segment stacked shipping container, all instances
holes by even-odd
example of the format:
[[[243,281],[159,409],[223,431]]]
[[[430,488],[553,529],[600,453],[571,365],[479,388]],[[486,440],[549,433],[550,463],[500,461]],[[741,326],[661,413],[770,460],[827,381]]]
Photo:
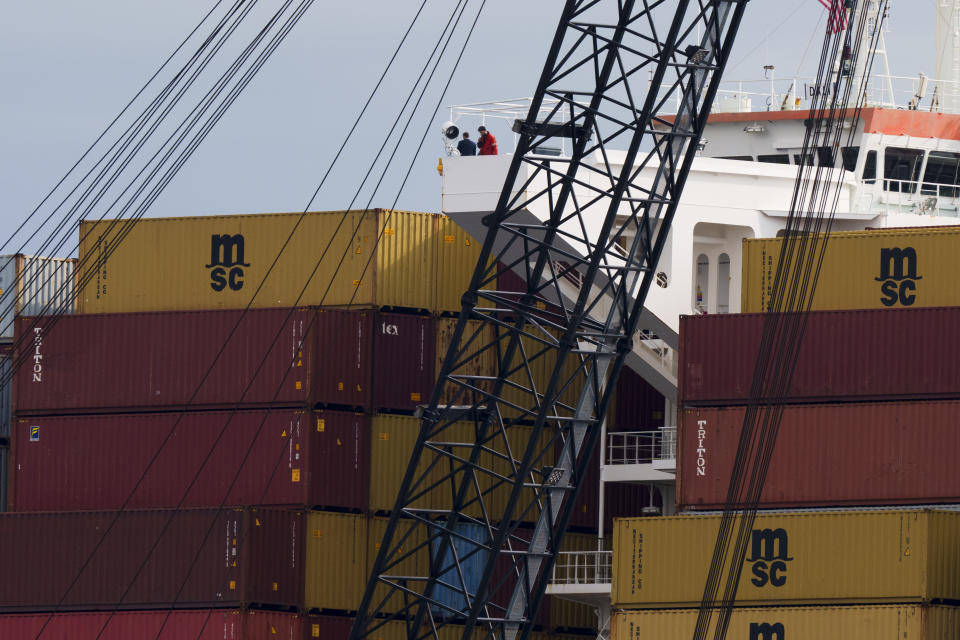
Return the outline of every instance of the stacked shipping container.
[[[86,557],[86,543],[66,546],[52,556],[43,594],[16,586],[33,578],[26,565],[13,563],[0,582],[10,592],[5,611],[83,610],[117,605],[126,611],[108,623],[106,634],[153,628],[169,614],[162,637],[211,625],[232,638],[261,637],[264,625],[283,637],[344,637],[381,540],[388,514],[420,426],[412,412],[429,398],[472,272],[480,247],[445,216],[378,210],[367,212],[309,214],[269,276],[270,263],[297,222],[298,215],[229,216],[141,221],[120,245],[104,224],[81,224],[80,315],[54,319],[17,314],[15,356],[29,364],[16,368],[13,389],[11,506],[19,513],[0,520],[10,540],[28,539],[42,547],[51,529],[91,543],[100,532],[112,530],[90,562],[117,559],[97,572],[107,586],[86,572],[58,606],[58,594]],[[544,608],[539,624],[545,629],[592,629],[593,612],[568,602]],[[345,259],[338,274],[321,268],[301,297],[302,280],[325,250]],[[58,613],[49,624],[93,626],[108,622],[90,613]],[[573,525],[587,530],[596,528],[595,504],[585,495]],[[36,615],[0,615],[0,628],[34,629]],[[635,490],[613,500],[625,509],[646,504],[649,496]],[[186,570],[195,555],[200,562],[227,561],[218,569],[211,564],[201,581]],[[571,548],[595,548],[595,533],[570,537]],[[479,375],[493,375],[496,363],[489,356],[472,363]],[[319,614],[315,616],[258,613],[258,605]],[[263,278],[266,282],[250,310],[241,311]],[[167,589],[178,580],[188,585],[180,595]],[[490,494],[494,512],[505,496]],[[4,543],[7,550],[30,546]],[[199,610],[163,612],[171,607]],[[290,526],[268,524],[279,518]]]
[[[960,512],[930,509],[835,511],[822,508],[957,503],[960,474],[950,456],[958,444],[954,418],[960,393],[954,364],[960,353],[953,338],[960,314],[959,301],[952,279],[960,236],[956,228],[835,233],[829,241],[791,381],[782,398],[750,398],[766,315],[759,313],[681,318],[677,506],[684,511],[724,509],[748,402],[780,404],[782,414],[777,440],[759,499],[761,509],[811,510],[782,513],[761,511],[750,531],[729,633],[757,638],[796,636],[958,638],[960,615],[959,603]],[[702,598],[720,516],[691,514],[674,518],[619,521],[616,528],[613,603],[624,610],[613,616],[613,640],[690,635],[697,622],[696,609]],[[753,312],[766,310],[783,239],[745,240],[742,309]]]
[[[15,255],[0,255],[0,514],[7,509],[10,453],[9,449],[12,412],[12,381],[13,363],[12,356],[15,316],[22,314],[32,315],[65,314],[73,313],[75,306],[75,284],[77,260]]]

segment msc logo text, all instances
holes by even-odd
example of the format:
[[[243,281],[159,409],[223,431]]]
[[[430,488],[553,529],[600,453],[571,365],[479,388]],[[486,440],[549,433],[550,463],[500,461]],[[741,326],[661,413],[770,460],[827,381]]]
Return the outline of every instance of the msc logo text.
[[[210,270],[210,285],[213,290],[219,292],[228,287],[235,292],[243,288],[244,280],[244,273],[243,268],[251,266],[244,259],[244,238],[242,234],[230,235],[212,234],[211,239],[211,256],[210,263],[205,266]]]
[[[752,564],[752,574],[751,583],[757,587],[763,587],[768,584],[774,587],[782,587],[786,582],[787,562],[794,560],[788,554],[788,534],[783,528],[776,529],[756,529],[752,531],[751,548],[751,556],[745,561]]]
[[[785,640],[785,629],[783,623],[751,623],[749,630],[749,640]]]
[[[880,258],[880,276],[874,279],[881,284],[881,303],[889,307],[898,304],[905,306],[912,306],[916,300],[917,281],[923,278],[917,272],[917,254],[915,249],[911,247],[902,248],[882,248]]]

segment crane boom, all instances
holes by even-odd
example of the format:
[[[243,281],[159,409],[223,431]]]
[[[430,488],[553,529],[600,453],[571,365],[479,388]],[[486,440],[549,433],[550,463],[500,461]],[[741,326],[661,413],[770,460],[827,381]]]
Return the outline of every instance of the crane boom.
[[[608,404],[612,389],[627,354],[674,215],[747,0],[567,0],[527,118],[515,126],[520,136],[496,210],[484,221],[489,230],[435,389],[423,414],[420,432],[350,637],[369,638],[392,619],[404,622],[408,638],[437,638],[445,625],[463,625],[462,638],[528,638]],[[557,136],[573,140],[569,158],[538,154]],[[523,275],[525,291],[501,290],[501,273],[508,269]],[[546,203],[547,214],[539,218],[530,213],[533,202]],[[540,108],[546,97],[558,101],[545,119]],[[655,169],[653,180],[640,178],[647,167]],[[491,361],[494,376],[477,364]]]

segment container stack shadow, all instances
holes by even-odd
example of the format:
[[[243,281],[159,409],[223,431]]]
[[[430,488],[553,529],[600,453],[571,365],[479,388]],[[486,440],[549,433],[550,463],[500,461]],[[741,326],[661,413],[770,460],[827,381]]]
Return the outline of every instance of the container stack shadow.
[[[960,627],[960,469],[953,460],[960,438],[955,423],[960,384],[956,369],[960,348],[953,336],[960,321],[960,295],[941,275],[955,272],[960,239],[954,227],[835,233],[830,238],[790,386],[783,398],[760,398],[758,402],[783,405],[782,420],[747,546],[727,637],[769,639],[829,637],[862,638],[956,638]],[[615,525],[612,640],[692,638],[733,470],[763,331],[763,309],[768,303],[781,239],[745,240],[742,309],[752,313],[681,318],[677,490],[678,517],[621,520]],[[706,637],[712,637],[720,615],[715,614]]]
[[[104,224],[82,223],[76,313],[55,318],[18,313],[11,358],[30,365],[18,367],[7,390],[9,440],[0,440],[0,464],[11,512],[0,517],[0,638],[63,637],[116,639],[138,637],[185,638],[347,638],[419,429],[415,409],[428,401],[480,251],[478,244],[444,215],[376,210],[306,214],[279,214],[142,220],[120,244]],[[593,630],[593,612],[572,603],[556,601],[544,609],[537,638],[561,638],[560,632]],[[568,548],[596,548],[596,482],[579,500]],[[614,495],[615,515],[635,514],[652,499],[640,489]],[[251,306],[245,308],[296,224],[298,229]],[[648,412],[655,401],[623,404],[625,417]],[[401,623],[384,626],[383,640],[404,637]],[[308,287],[303,283],[329,244],[328,252]],[[644,383],[628,379],[626,397]],[[478,362],[478,369],[493,375],[493,363]],[[10,471],[2,469],[10,443]]]

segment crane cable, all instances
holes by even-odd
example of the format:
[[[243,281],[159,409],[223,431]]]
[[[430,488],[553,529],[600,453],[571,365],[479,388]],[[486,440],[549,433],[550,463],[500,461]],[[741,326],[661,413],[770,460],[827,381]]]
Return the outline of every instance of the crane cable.
[[[819,163],[810,181],[809,150],[820,149],[818,137],[822,131],[833,138],[829,147],[835,158],[840,145],[842,115],[840,108],[849,104],[854,82],[847,82],[843,93],[833,91],[829,109],[825,104],[810,110],[815,115],[806,134],[803,151],[804,166],[800,169],[774,284],[774,290],[764,325],[764,331],[730,487],[694,638],[705,638],[712,611],[721,566],[726,563],[732,522],[741,510],[736,547],[730,556],[730,568],[715,638],[722,639],[728,627],[744,558],[765,476],[772,458],[774,444],[798,351],[841,189],[822,177],[824,172],[830,173]],[[826,61],[836,59],[840,38],[831,43],[828,33],[824,46],[817,87],[831,86],[823,82]],[[860,15],[851,65],[855,68],[867,22],[866,11]],[[864,105],[865,92],[860,91],[856,98],[853,121],[857,121]],[[741,499],[747,458],[755,458],[746,482],[746,497]],[[810,183],[810,206],[805,208],[806,196],[803,185]],[[865,77],[869,77],[874,49],[871,45]],[[874,45],[882,20],[876,23],[871,38]],[[847,136],[848,145],[853,143],[856,132],[852,127]],[[801,217],[797,212],[805,210],[815,214]],[[849,31],[846,45],[850,46]]]
[[[411,167],[409,168],[408,169],[407,175],[409,176],[410,170],[412,170],[412,164],[411,162]],[[426,134],[426,132],[424,135],[425,138]],[[449,80],[448,83],[449,85]],[[398,196],[399,198],[399,193]],[[464,6],[465,8],[465,5]],[[439,63],[439,60],[438,61]],[[435,114],[435,111],[434,112]]]
[[[238,13],[241,7],[247,0],[237,0],[233,7],[225,14],[200,46],[162,90],[104,153],[23,243],[17,251],[22,251],[26,246],[83,185],[104,161],[99,174],[50,233],[37,250],[38,254],[59,253],[70,234],[70,230],[65,231],[62,239],[51,250],[50,245],[68,224],[72,225],[71,220],[92,191],[117,164],[122,165],[109,180],[94,203],[98,202],[106,190],[119,176],[122,171],[182,97],[184,92],[192,86],[199,75],[247,15],[258,0],[253,0],[242,13]],[[141,133],[164,102],[176,89],[182,78],[187,77],[195,65],[200,65],[193,72],[193,77],[185,81],[184,85],[138,144],[133,151],[127,152],[128,148]],[[42,276],[42,271],[32,274],[24,284],[22,273],[17,274],[13,289],[34,290],[47,288],[53,276],[49,274],[41,286],[36,287],[36,280]],[[17,304],[16,296],[12,296],[0,312],[0,317],[11,316],[10,320],[0,329],[7,331]],[[93,205],[89,205],[81,216],[90,211]],[[39,210],[49,196],[34,210]],[[207,60],[198,62],[204,54]],[[127,156],[121,161],[121,157],[125,152]],[[112,152],[114,157],[106,160]]]

